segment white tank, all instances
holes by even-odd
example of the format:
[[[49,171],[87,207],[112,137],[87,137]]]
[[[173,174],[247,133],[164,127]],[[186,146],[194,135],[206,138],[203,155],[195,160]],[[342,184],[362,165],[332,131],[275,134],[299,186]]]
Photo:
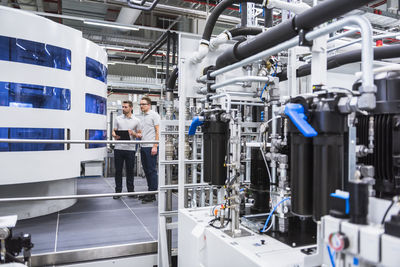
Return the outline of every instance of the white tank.
[[[83,38],[81,32],[36,15],[15,9],[0,6],[0,69],[0,139],[61,139],[82,140],[90,138],[106,139],[107,54],[101,47]],[[13,197],[63,195],[76,194],[76,178],[80,176],[80,166],[82,161],[103,160],[106,154],[106,147],[87,148],[82,144],[22,144],[0,143],[0,198]],[[64,209],[74,204],[75,200],[58,201],[14,202],[0,204],[0,216],[15,214],[21,219],[44,215]]]

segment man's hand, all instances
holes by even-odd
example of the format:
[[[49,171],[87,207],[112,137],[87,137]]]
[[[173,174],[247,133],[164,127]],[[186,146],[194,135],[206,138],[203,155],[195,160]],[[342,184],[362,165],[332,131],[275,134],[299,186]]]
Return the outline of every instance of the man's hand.
[[[129,129],[128,132],[130,133],[128,134],[134,137],[136,137],[136,132],[132,131],[134,130]]]
[[[140,133],[136,133],[136,137],[138,138],[142,138],[142,134]]]
[[[120,136],[116,135],[115,132],[112,132],[112,137],[113,135],[114,139],[119,140],[120,138]]]
[[[157,155],[158,149],[157,151],[157,147],[153,146],[151,151],[151,155],[153,156]]]

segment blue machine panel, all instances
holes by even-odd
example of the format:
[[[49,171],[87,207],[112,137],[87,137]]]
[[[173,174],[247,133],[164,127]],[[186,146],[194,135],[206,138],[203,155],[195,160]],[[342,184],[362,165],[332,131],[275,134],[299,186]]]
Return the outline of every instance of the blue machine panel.
[[[9,37],[0,35],[0,60],[36,65],[53,68],[70,71],[71,69],[71,50],[47,44],[33,41]]]
[[[10,128],[0,127],[0,139],[38,139],[61,140],[65,140],[65,129],[53,128]],[[21,151],[37,151],[60,150],[64,150],[64,143],[57,144],[35,143],[0,143],[0,152]]]
[[[107,140],[107,135],[106,130],[99,130],[87,129],[86,132],[86,140]],[[105,144],[89,144],[89,145],[85,147],[90,148],[95,148],[104,147],[107,145]]]
[[[85,107],[85,111],[88,113],[93,113],[97,114],[106,115],[106,106],[107,108],[106,98],[101,97],[96,95],[90,94],[87,93],[85,103],[86,101]]]
[[[0,81],[0,106],[31,108],[56,109],[59,110],[70,110],[71,106],[71,93],[69,89],[60,88],[37,85],[17,83],[4,82]]]
[[[107,83],[107,69],[104,65],[97,61],[91,58],[87,57],[86,58],[86,76],[96,79],[103,82],[103,83]]]

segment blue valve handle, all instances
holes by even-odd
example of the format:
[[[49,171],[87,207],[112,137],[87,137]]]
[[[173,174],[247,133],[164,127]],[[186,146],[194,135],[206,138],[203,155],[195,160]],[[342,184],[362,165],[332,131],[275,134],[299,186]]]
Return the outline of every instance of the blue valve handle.
[[[204,122],[203,118],[201,117],[194,117],[190,126],[189,129],[188,135],[190,136],[195,135],[197,127],[203,124]]]
[[[312,137],[317,136],[318,133],[316,131],[307,121],[307,117],[304,113],[304,107],[300,104],[296,104],[290,103],[286,105],[284,113],[288,116],[300,132],[306,137]]]

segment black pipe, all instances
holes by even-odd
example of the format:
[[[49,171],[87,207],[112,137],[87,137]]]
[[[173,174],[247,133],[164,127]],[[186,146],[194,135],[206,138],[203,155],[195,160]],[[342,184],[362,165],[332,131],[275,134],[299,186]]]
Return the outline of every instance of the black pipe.
[[[217,59],[216,64],[217,69],[218,69],[237,62],[290,39],[297,36],[299,30],[303,29],[308,30],[325,22],[338,17],[350,11],[358,8],[374,0],[328,0],[311,8],[296,16],[274,27],[252,39],[242,43],[227,50]]]
[[[131,0],[127,0],[128,6],[132,8],[137,9],[144,11],[152,11],[156,6],[160,0],[154,0],[150,6],[142,6],[144,5],[143,0],[142,2],[143,4],[141,5],[134,4],[129,1]]]
[[[167,82],[166,91],[169,92],[173,92],[175,87],[176,81],[178,77],[178,67],[176,67],[171,73]]]
[[[178,37],[177,33],[174,33],[172,34],[173,38],[173,48],[172,63],[173,66],[176,65],[176,61],[177,45],[177,37]]]
[[[273,9],[265,8],[264,9],[264,27],[269,28],[271,28],[273,25]]]
[[[167,43],[166,60],[166,74],[165,83],[166,87],[169,79],[169,75],[170,59],[170,51],[171,41],[170,39],[171,35],[168,31],[167,38]]]
[[[327,69],[333,69],[344,65],[361,61],[361,49],[359,49],[337,55],[329,57],[327,60]],[[386,46],[378,47],[374,47],[374,60],[378,60],[392,58],[400,57],[400,44],[395,45]],[[310,64],[306,64],[299,67],[296,71],[296,77],[303,77],[311,74],[311,62]],[[287,72],[286,70],[276,74],[280,81],[284,81],[287,80]]]
[[[246,27],[247,25],[247,15],[248,11],[247,9],[247,5],[245,2],[244,4],[240,4],[240,8],[241,22],[241,27]]]
[[[210,16],[208,18],[206,22],[205,28],[201,39],[207,42],[210,40],[212,33],[213,30],[217,20],[224,10],[232,5],[232,4],[237,3],[245,3],[250,2],[258,4],[262,4],[265,0],[224,0],[218,4],[214,9]]]
[[[167,87],[167,91],[173,91],[175,87],[179,72],[178,67],[176,67],[172,72],[168,81]]]
[[[164,45],[167,40],[168,36],[170,35],[170,31],[166,31],[155,41],[147,51],[145,51],[137,61],[137,63],[142,63],[144,62],[153,54]]]
[[[109,94],[115,93],[132,94],[138,94],[142,95],[147,94],[157,95],[161,95],[161,90],[157,89],[149,89],[145,90],[139,89],[127,89],[111,88],[107,90]],[[178,93],[176,92],[174,92],[174,98],[178,98]]]
[[[261,33],[262,31],[262,29],[258,27],[241,27],[239,28],[235,28],[227,31],[230,33],[230,34],[232,38],[239,36],[253,35],[257,35]]]

